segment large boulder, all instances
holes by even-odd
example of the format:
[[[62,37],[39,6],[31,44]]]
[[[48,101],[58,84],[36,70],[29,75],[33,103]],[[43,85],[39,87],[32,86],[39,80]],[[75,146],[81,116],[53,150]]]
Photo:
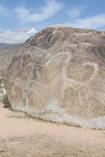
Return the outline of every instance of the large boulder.
[[[78,126],[90,128],[94,128],[105,129],[105,31],[98,31],[87,29],[76,29],[68,27],[52,26],[38,33],[25,42],[23,46],[18,50],[17,55],[13,59],[10,65],[7,73],[6,82],[6,88],[8,96],[12,109],[26,112],[34,117],[52,121],[56,122],[65,123]]]

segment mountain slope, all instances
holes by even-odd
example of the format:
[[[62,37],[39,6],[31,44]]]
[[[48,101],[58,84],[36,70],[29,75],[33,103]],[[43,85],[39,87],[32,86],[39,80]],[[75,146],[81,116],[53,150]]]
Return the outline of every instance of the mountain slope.
[[[22,44],[10,45],[4,44],[0,44],[0,67],[3,66],[4,66],[8,67],[13,57],[15,56],[18,49],[21,45]]]

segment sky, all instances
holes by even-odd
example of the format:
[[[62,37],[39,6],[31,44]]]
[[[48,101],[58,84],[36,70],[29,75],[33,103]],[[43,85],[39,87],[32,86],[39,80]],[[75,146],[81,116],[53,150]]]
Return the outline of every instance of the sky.
[[[67,25],[71,27],[80,28],[86,28],[98,30],[105,30],[105,0],[0,0],[0,43],[19,43],[23,42],[29,38],[31,36],[41,30],[51,25],[63,24]]]

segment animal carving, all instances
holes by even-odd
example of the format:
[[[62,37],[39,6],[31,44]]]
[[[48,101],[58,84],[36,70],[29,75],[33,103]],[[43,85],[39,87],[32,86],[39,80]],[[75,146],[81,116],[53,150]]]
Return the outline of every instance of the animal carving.
[[[10,65],[7,73],[6,86],[8,96],[11,106],[15,110],[20,110],[26,112],[34,117],[38,118],[39,117],[46,120],[50,120],[55,122],[66,123],[72,125],[78,125],[82,127],[94,128],[98,128],[105,129],[105,84],[104,80],[105,76],[105,45],[104,47],[105,39],[105,32],[85,29],[76,29],[67,27],[53,26],[55,27],[50,27],[38,33],[25,42],[23,46],[18,50],[17,54],[13,59]]]

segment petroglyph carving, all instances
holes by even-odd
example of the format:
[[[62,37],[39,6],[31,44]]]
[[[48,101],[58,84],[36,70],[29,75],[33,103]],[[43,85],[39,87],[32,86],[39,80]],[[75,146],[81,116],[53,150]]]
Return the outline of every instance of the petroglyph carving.
[[[67,27],[50,27],[38,33],[25,42],[23,47],[19,50],[17,56],[13,60],[7,74],[6,86],[7,92],[12,108],[16,110],[21,110],[26,112],[32,115],[32,116],[39,117],[46,120],[50,120],[58,122],[64,122],[70,124],[78,125],[83,127],[98,128],[105,128],[105,52],[105,46],[103,46],[105,42],[103,36],[103,32],[99,32],[91,30],[85,29],[75,29]]]

